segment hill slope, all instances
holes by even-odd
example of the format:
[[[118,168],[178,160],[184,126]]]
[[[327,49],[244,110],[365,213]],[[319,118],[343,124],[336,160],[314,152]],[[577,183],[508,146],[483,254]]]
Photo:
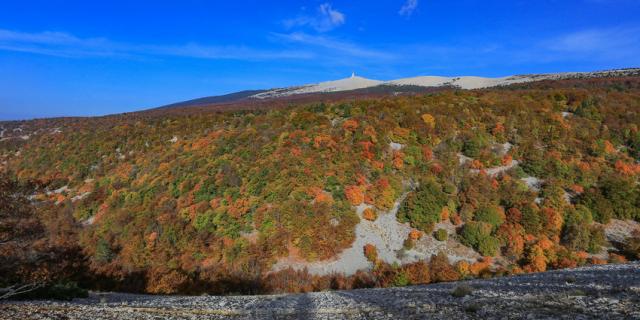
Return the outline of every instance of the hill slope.
[[[172,104],[160,107],[157,109],[173,108],[177,108],[191,106],[191,107],[215,104],[232,102],[242,100],[256,95],[261,93],[266,90],[248,90],[229,94],[217,96],[213,96],[200,98]]]
[[[21,184],[32,182],[35,188],[3,199],[22,199],[19,206],[32,203],[33,218],[42,219],[44,242],[71,248],[81,263],[76,280],[90,288],[153,293],[244,293],[293,292],[430,283],[472,276],[500,275],[637,259],[640,235],[633,235],[634,223],[640,220],[640,77],[616,77],[537,82],[479,90],[446,89],[436,93],[368,99],[354,98],[251,110],[221,112],[195,109],[187,114],[170,109],[97,118],[50,119],[0,123],[0,171]],[[18,245],[1,245],[0,257],[6,258],[21,252]],[[16,279],[34,273],[14,271]]]

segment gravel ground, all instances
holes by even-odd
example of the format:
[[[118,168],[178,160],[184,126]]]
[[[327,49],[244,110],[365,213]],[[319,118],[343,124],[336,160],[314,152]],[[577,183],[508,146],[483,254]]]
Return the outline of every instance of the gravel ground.
[[[37,301],[0,303],[0,319],[228,319],[377,319],[381,318],[412,319],[640,319],[640,263],[597,266],[484,280],[476,280],[411,287],[311,293],[306,294],[258,296],[158,296],[109,293],[92,293],[88,299],[77,299],[72,302]],[[450,294],[455,288],[465,286],[472,288],[471,294],[461,297],[454,297]]]

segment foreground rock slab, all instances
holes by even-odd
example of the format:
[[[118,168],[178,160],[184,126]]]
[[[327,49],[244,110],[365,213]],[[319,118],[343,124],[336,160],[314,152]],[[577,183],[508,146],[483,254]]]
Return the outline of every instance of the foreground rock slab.
[[[410,287],[381,289],[369,289],[301,294],[257,296],[158,296],[111,293],[92,293],[89,298],[65,302],[46,301],[0,302],[0,319],[252,319],[484,319],[640,319],[640,263],[629,264],[593,266],[574,269],[483,280],[475,280]],[[464,296],[455,297],[450,293],[459,287],[470,287],[472,292]]]

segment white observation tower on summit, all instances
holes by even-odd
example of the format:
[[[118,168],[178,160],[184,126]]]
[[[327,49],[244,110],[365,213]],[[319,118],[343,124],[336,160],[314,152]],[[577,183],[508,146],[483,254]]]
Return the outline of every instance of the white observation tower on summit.
[[[355,72],[352,72],[351,78],[355,78],[356,77]]]

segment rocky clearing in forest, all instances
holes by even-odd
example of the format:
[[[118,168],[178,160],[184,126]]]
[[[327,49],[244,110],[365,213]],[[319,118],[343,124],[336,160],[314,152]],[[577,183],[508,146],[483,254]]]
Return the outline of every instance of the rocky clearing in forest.
[[[369,221],[363,218],[363,213],[365,209],[374,207],[363,203],[356,208],[356,212],[361,219],[355,229],[355,240],[351,246],[343,251],[334,259],[326,261],[312,262],[307,262],[289,257],[281,259],[272,267],[274,271],[282,270],[290,267],[296,270],[307,269],[309,273],[316,275],[327,275],[337,273],[348,275],[353,275],[359,270],[367,270],[372,267],[372,263],[368,261],[363,252],[363,247],[367,244],[372,244],[376,247],[379,259],[389,264],[405,264],[429,259],[433,254],[443,251],[447,254],[451,262],[456,262],[460,260],[475,261],[481,256],[472,249],[464,246],[453,237],[445,241],[439,241],[429,234],[423,236],[416,244],[415,248],[408,250],[403,249],[404,243],[412,229],[409,223],[402,223],[397,220],[396,215],[402,202],[409,193],[405,192],[394,204],[393,208],[386,212],[379,212],[376,221]],[[443,228],[451,235],[455,234],[455,227],[449,221],[436,224],[435,229]]]

